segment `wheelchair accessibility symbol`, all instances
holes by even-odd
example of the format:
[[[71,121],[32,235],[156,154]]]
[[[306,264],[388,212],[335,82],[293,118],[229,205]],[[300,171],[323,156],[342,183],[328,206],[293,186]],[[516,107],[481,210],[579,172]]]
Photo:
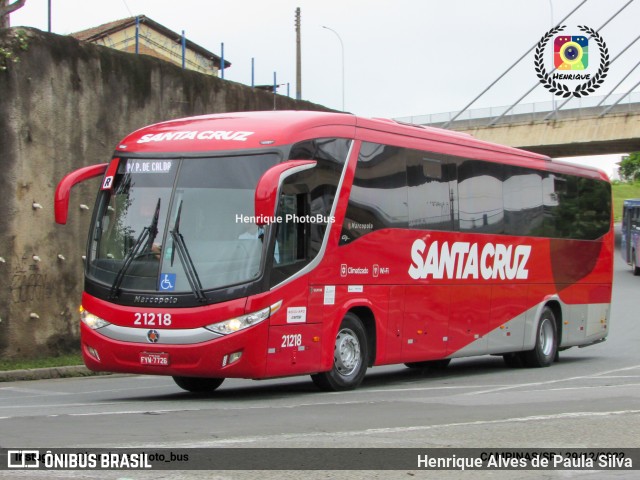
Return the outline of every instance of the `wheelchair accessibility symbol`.
[[[159,283],[159,291],[175,291],[176,274],[170,273],[161,273]]]

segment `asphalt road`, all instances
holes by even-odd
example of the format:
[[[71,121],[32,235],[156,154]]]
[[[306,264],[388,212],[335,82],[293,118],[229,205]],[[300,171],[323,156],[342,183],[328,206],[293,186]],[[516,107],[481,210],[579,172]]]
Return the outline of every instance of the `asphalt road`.
[[[443,372],[412,371],[401,366],[372,368],[358,391],[337,393],[318,392],[308,377],[264,381],[228,380],[212,395],[195,395],[181,391],[169,377],[110,376],[0,383],[0,447],[41,448],[64,447],[92,448],[129,447],[139,448],[244,447],[397,447],[570,448],[640,448],[640,278],[632,275],[629,267],[616,258],[613,309],[609,339],[600,345],[562,352],[560,362],[543,369],[506,369],[500,356],[456,360]],[[410,471],[378,472],[175,472],[0,472],[9,478],[59,478],[162,479],[195,478],[233,479],[296,478],[489,478],[638,478],[639,472],[583,472],[573,470],[540,472],[430,472]]]

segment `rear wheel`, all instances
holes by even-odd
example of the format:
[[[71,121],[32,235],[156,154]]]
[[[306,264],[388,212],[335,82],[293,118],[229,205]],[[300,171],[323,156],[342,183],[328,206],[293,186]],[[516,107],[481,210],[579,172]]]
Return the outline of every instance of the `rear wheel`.
[[[639,276],[640,274],[640,267],[638,267],[636,257],[636,252],[634,251],[632,251],[631,260],[632,258],[632,269],[633,273],[635,276]]]
[[[451,359],[442,359],[438,360],[414,362],[405,363],[405,366],[412,369],[427,369],[438,370],[445,369],[450,363]]]
[[[536,341],[535,347],[531,350],[522,353],[521,357],[523,362],[526,367],[547,367],[551,365],[556,358],[558,341],[557,338],[557,332],[555,316],[553,312],[549,307],[545,307],[541,313],[537,328]]]
[[[315,385],[325,391],[340,391],[354,389],[361,383],[365,375],[369,359],[366,331],[361,321],[355,314],[347,313],[344,318],[337,333],[334,346],[334,361],[333,368],[329,371],[312,375],[311,377]]]
[[[173,379],[178,386],[187,391],[195,393],[205,393],[215,391],[223,382],[225,378],[206,378],[194,377],[174,376]]]

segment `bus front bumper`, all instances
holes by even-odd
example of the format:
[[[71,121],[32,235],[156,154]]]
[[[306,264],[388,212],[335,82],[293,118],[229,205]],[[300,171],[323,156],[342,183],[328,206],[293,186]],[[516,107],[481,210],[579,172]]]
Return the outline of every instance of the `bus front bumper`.
[[[227,335],[217,335],[202,328],[188,329],[192,332],[158,328],[154,329],[144,328],[116,327],[117,335],[110,331],[99,329],[93,330],[81,322],[81,336],[82,352],[85,364],[90,370],[122,373],[219,378],[264,378],[266,369],[266,356],[268,337],[268,322],[263,322],[245,330]],[[197,343],[179,343],[185,338],[196,339]],[[146,343],[139,340],[145,337]],[[129,337],[132,341],[123,341]]]

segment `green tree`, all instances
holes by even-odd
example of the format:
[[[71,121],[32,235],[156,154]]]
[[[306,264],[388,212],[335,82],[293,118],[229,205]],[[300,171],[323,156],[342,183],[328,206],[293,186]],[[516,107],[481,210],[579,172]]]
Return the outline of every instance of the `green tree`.
[[[24,6],[27,0],[16,0],[12,2],[9,0],[0,0],[0,28],[7,28],[10,26],[10,22],[9,15],[13,12]]]
[[[623,158],[620,164],[619,173],[621,178],[628,181],[636,181],[640,180],[640,152],[635,152]]]

